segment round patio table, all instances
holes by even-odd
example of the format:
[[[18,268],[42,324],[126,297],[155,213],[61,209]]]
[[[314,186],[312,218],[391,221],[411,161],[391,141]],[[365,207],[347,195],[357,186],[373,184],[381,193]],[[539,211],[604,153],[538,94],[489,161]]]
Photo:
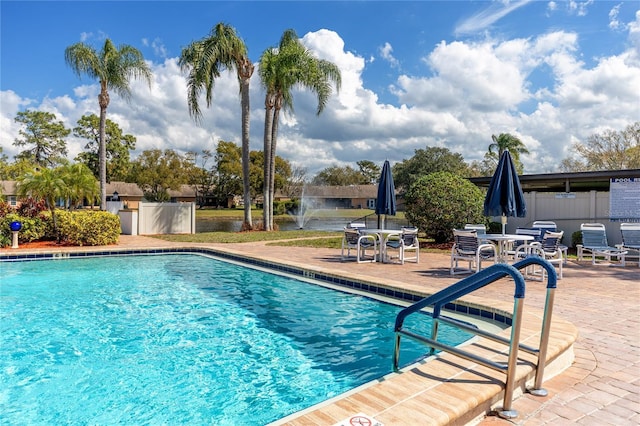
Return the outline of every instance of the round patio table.
[[[496,262],[499,263],[507,263],[507,257],[508,243],[515,241],[524,241],[526,245],[530,241],[534,240],[534,237],[530,235],[512,234],[485,234],[481,236],[484,239],[494,241],[498,243],[498,254]]]

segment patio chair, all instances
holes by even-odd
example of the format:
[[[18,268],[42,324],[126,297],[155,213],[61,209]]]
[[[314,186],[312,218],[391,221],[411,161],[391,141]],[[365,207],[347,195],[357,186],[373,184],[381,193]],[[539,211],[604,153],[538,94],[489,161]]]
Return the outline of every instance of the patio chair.
[[[497,249],[495,245],[491,243],[482,243],[479,237],[476,230],[454,230],[454,242],[451,253],[450,275],[473,272],[480,272],[482,261],[491,261],[496,262],[497,254]],[[468,261],[469,267],[465,269],[459,267],[459,260]]]
[[[541,230],[541,238],[546,231],[554,232],[558,231],[556,223],[553,221],[534,221],[532,227],[537,228]],[[567,263],[568,255],[568,246],[560,243],[558,247],[563,256],[564,262],[565,265]]]
[[[359,232],[357,228],[345,228],[342,241],[341,256],[342,262],[351,256],[351,250],[356,250],[356,259],[357,263],[370,262],[375,262],[377,253],[377,238],[373,235],[364,235]],[[373,254],[368,259],[366,252],[369,248],[373,250]]]
[[[418,229],[414,228],[402,227],[402,234],[389,234],[385,239],[383,249],[384,250],[383,257],[384,261],[387,262],[394,258],[399,260],[400,264],[404,264],[405,261],[412,261],[419,262],[419,250]],[[397,257],[390,256],[390,252],[395,250],[399,251]],[[407,257],[407,253],[412,251],[414,252],[414,256]]]
[[[622,236],[622,244],[618,247],[623,250],[637,252],[638,264],[640,268],[640,223],[621,223],[620,228]],[[626,255],[623,259],[623,265],[627,258]]]
[[[517,235],[525,235],[533,237],[533,242],[540,242],[542,241],[540,229],[531,228],[527,228],[517,227],[515,233]],[[510,247],[506,251],[505,255],[516,257],[516,252],[522,251],[526,251],[527,241],[517,239],[510,243]]]
[[[480,238],[483,243],[488,241],[483,239],[482,236],[486,234],[486,225],[482,224],[465,224],[464,229],[467,230],[476,230],[477,232],[478,237]]]
[[[582,240],[582,244],[578,246],[578,260],[582,260],[585,251],[590,252],[592,256],[592,264],[596,265],[596,257],[603,257],[610,262],[612,257],[617,257],[624,266],[624,257],[627,251],[619,249],[616,247],[609,246],[607,239],[605,226],[600,223],[581,223]]]
[[[518,248],[514,257],[519,260],[529,255],[536,255],[543,258],[553,265],[558,265],[559,272],[558,275],[558,279],[563,279],[563,272],[564,258],[560,246],[560,242],[563,236],[564,231],[554,232],[546,231],[541,242],[535,242],[531,243],[527,246],[523,245]],[[542,269],[542,279],[544,280],[546,273],[543,267]]]

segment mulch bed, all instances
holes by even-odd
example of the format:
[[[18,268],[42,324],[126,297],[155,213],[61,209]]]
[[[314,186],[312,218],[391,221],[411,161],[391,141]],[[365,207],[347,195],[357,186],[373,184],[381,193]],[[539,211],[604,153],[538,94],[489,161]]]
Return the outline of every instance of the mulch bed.
[[[73,245],[69,243],[58,243],[55,241],[35,241],[29,242],[19,243],[19,249],[43,249],[50,248],[50,249],[66,247],[72,247]]]

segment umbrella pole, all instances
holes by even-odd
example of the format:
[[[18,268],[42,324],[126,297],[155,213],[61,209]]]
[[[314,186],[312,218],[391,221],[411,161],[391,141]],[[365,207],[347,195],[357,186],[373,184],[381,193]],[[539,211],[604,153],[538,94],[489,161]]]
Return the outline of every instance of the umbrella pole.
[[[505,230],[507,222],[507,218],[506,215],[503,214],[501,218],[502,230],[502,235],[505,235]]]

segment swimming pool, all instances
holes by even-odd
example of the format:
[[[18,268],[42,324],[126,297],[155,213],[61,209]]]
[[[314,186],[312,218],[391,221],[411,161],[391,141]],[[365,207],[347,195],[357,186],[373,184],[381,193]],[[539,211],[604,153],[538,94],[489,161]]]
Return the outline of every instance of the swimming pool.
[[[393,324],[400,307],[196,254],[174,254],[153,256],[122,256],[44,261],[2,263],[0,291],[0,411],[6,424],[99,423],[164,423],[234,425],[268,423],[332,397],[389,373],[393,348]],[[411,362],[424,353],[424,346],[403,345],[403,365]],[[459,344],[471,336],[448,328],[449,344]],[[430,329],[430,319],[425,316],[415,328]]]

